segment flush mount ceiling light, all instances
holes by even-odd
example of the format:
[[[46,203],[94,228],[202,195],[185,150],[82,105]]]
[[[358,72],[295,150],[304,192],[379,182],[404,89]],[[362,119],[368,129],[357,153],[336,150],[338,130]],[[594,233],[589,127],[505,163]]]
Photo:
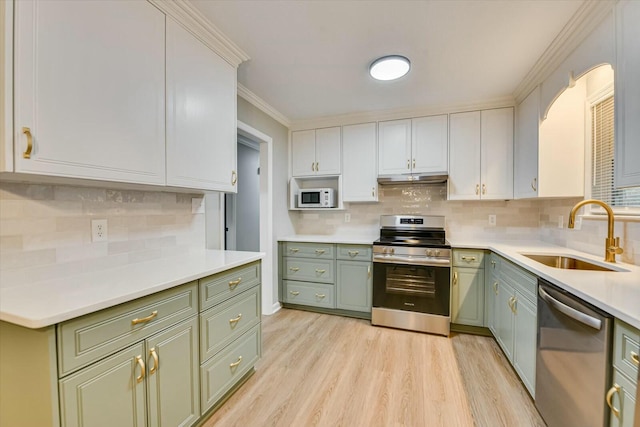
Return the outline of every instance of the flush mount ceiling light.
[[[410,62],[408,58],[398,55],[389,55],[377,59],[370,65],[369,70],[370,75],[375,79],[385,81],[394,80],[404,76],[410,71]]]

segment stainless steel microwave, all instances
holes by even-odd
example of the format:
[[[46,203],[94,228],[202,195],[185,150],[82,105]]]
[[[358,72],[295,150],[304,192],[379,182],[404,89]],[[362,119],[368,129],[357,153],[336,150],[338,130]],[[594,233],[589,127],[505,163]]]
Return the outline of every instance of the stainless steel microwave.
[[[331,188],[326,188],[304,189],[300,188],[298,196],[298,208],[332,208],[336,206],[336,197],[335,190]]]

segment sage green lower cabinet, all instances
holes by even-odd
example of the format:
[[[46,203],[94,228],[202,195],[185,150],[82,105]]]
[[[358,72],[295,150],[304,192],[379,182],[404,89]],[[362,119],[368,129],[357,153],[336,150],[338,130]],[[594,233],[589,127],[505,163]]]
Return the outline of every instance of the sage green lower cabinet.
[[[485,299],[484,322],[484,326],[489,328],[493,335],[497,336],[496,325],[496,319],[495,300],[500,280],[499,276],[501,260],[499,256],[492,252],[485,260]]]
[[[534,395],[535,387],[536,354],[537,332],[537,307],[527,299],[517,293],[513,304],[514,308],[514,339],[513,366],[532,396]]]
[[[146,411],[146,390],[144,378],[146,370],[136,360],[145,356],[144,343],[138,343],[76,373],[60,381],[60,399],[61,421],[63,426],[70,427],[94,426],[99,427],[124,426],[146,426],[147,422]]]
[[[639,365],[638,358],[640,351],[640,330],[616,318],[614,326],[614,338],[611,387],[608,391],[606,396],[610,409],[610,427],[634,427],[634,416],[640,418],[640,414],[635,414],[637,382]]]
[[[327,284],[284,280],[285,294],[285,302],[293,304],[304,305],[331,309],[336,308],[334,295],[335,287],[333,284]]]
[[[635,400],[637,385],[630,380],[618,370],[613,369],[612,382],[613,383],[610,400],[612,409],[610,411],[610,427],[634,427]]]
[[[452,295],[452,323],[473,326],[483,326],[484,322],[484,270],[482,269],[453,267],[453,272]]]
[[[337,260],[336,308],[340,309],[356,311],[371,312],[372,302],[372,262],[350,261]]]
[[[497,334],[495,337],[500,346],[509,360],[511,361],[513,357],[514,339],[514,331],[515,325],[511,304],[512,298],[514,294],[514,289],[508,283],[499,283],[497,290],[494,307],[495,313],[495,327]]]

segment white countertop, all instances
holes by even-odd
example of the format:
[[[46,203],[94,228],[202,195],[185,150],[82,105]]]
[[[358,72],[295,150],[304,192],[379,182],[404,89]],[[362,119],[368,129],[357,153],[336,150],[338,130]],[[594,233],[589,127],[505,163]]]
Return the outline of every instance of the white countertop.
[[[0,320],[35,329],[45,327],[183,284],[207,276],[264,258],[264,253],[214,250],[203,250],[177,256],[130,264],[111,269],[85,273],[63,278],[53,278],[49,280],[0,288]]]
[[[450,242],[453,248],[467,248],[488,249],[498,254],[542,278],[635,327],[640,329],[640,267],[631,264],[617,263],[613,264],[604,262],[602,257],[592,255],[539,241],[524,242],[520,241],[506,242],[455,241]],[[564,255],[569,255],[613,268],[627,270],[612,272],[573,270],[566,270],[549,267],[523,256],[522,253],[534,254],[538,253]]]
[[[358,234],[351,235],[345,234],[343,235],[292,235],[278,238],[278,241],[289,242],[304,242],[325,243],[348,244],[355,244],[370,245],[380,237],[377,235],[356,235]]]

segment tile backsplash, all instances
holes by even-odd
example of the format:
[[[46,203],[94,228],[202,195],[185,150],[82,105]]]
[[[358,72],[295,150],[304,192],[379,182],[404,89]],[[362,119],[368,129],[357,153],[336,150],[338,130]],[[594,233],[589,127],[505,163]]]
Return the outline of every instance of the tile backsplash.
[[[607,227],[606,220],[584,220],[582,230],[570,230],[566,228],[569,212],[579,198],[552,200],[472,201],[446,201],[446,185],[400,185],[379,187],[379,203],[349,203],[344,211],[301,211],[293,218],[296,234],[312,234],[335,235],[347,233],[375,236],[379,234],[379,216],[387,214],[413,214],[444,215],[446,219],[446,230],[448,238],[455,240],[540,240],[597,255],[603,254]],[[622,261],[640,265],[640,222],[617,220],[616,225],[616,236],[620,237],[625,252],[617,258]],[[491,213],[497,217],[496,226],[489,226],[488,217]],[[558,218],[562,214],[564,222],[563,230],[558,228]],[[350,223],[345,223],[345,213],[350,213]]]
[[[180,193],[155,192],[55,185],[47,185],[0,182],[0,268],[4,282],[11,282],[13,278],[21,278],[25,267],[30,267],[30,279],[44,278],[55,269],[58,274],[88,269],[108,268],[136,261],[159,258],[194,248],[205,248],[205,214],[191,214],[191,198],[203,196]],[[91,242],[91,219],[106,219],[108,223],[108,242]]]

